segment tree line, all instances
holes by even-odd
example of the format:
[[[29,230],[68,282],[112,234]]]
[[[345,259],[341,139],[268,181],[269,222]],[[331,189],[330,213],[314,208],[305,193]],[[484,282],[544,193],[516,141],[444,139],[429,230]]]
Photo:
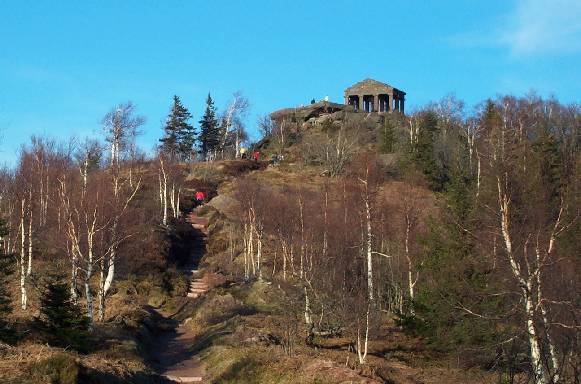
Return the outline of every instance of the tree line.
[[[232,224],[230,243],[220,267],[245,282],[258,279],[275,281],[289,301],[289,311],[297,312],[307,328],[307,342],[316,345],[316,338],[340,333],[350,336],[358,362],[365,364],[371,342],[379,337],[384,312],[394,316],[407,332],[424,337],[436,349],[457,353],[466,362],[495,370],[506,383],[526,373],[538,384],[567,382],[579,377],[579,282],[575,274],[579,267],[579,107],[531,95],[521,98],[506,96],[487,101],[467,113],[462,102],[450,96],[407,116],[395,113],[386,115],[375,134],[375,150],[361,150],[359,134],[369,131],[351,123],[328,129],[328,142],[312,155],[326,177],[292,185],[262,181],[251,174],[236,181],[233,189],[239,204],[239,220]],[[0,171],[0,281],[18,281],[20,311],[29,312],[35,286],[50,265],[66,273],[66,286],[72,302],[82,306],[89,323],[106,318],[108,300],[120,274],[140,270],[163,274],[168,246],[163,234],[181,216],[185,183],[184,161],[235,158],[245,137],[242,120],[249,103],[238,93],[219,117],[210,96],[199,133],[190,125],[191,115],[175,96],[157,152],[148,158],[134,144],[143,120],[130,102],[113,107],[102,120],[103,140],[61,143],[35,136],[21,149],[17,167]],[[298,139],[289,122],[274,123],[264,118],[259,126],[279,154]],[[0,284],[0,336],[8,330],[7,314],[11,308],[6,284]],[[54,294],[64,295],[60,285]]]
[[[579,268],[579,141],[580,107],[530,95],[520,98],[505,96],[479,104],[473,112],[466,112],[463,103],[451,95],[409,115],[387,114],[377,132],[377,152],[344,151],[358,127],[343,125],[330,135],[323,154],[338,148],[333,157],[319,156],[318,164],[327,169],[327,181],[281,186],[250,176],[240,180],[234,189],[240,205],[240,219],[232,233],[242,233],[240,242],[223,263],[244,280],[263,279],[277,281],[281,287],[290,286],[309,334],[307,340],[337,331],[351,336],[359,363],[365,363],[369,341],[378,336],[383,311],[396,315],[406,332],[425,337],[435,349],[458,353],[458,358],[497,371],[501,382],[513,382],[525,374],[538,384],[564,382],[579,378],[579,280],[575,275]],[[280,138],[292,132],[281,122],[269,129],[270,141],[285,148]]]
[[[160,140],[160,149],[168,158],[184,161],[190,161],[196,158],[197,153],[205,160],[232,157],[238,158],[240,154],[240,149],[243,143],[247,138],[244,122],[249,106],[249,102],[240,92],[236,92],[228,103],[224,111],[218,117],[216,108],[210,94],[208,94],[204,113],[199,123],[199,133],[190,123],[192,115],[182,103],[178,96],[173,96],[173,104],[164,126],[164,135]]]
[[[249,103],[240,93],[235,93],[224,112],[218,116],[212,97],[208,95],[205,114],[200,122],[199,135],[190,123],[191,115],[176,95],[163,128],[163,135],[154,155],[146,156],[135,144],[144,120],[132,102],[117,104],[101,119],[102,139],[69,140],[65,143],[33,135],[29,144],[22,145],[16,167],[1,169],[0,177],[0,279],[6,282],[17,276],[19,291],[19,309],[24,313],[30,313],[31,298],[35,307],[43,301],[52,302],[38,297],[44,291],[38,286],[43,281],[53,281],[53,273],[66,281],[69,297],[60,299],[83,306],[88,325],[106,319],[107,301],[120,274],[139,273],[139,266],[149,266],[152,270],[142,272],[154,274],[166,268],[169,249],[167,234],[181,215],[182,188],[185,181],[184,161],[235,157],[246,136],[243,121]],[[7,329],[5,317],[16,304],[10,301],[11,291],[3,284],[0,290],[0,333]],[[47,289],[62,296],[61,290]]]

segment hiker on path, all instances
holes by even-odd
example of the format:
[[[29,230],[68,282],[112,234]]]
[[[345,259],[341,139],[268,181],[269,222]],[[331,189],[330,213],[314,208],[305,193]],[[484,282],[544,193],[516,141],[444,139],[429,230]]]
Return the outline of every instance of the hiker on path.
[[[200,191],[197,191],[195,194],[195,202],[197,206],[204,204],[205,196],[204,192]]]
[[[246,159],[246,152],[247,152],[246,148],[242,147],[241,147],[239,151],[240,155],[242,159]]]
[[[253,159],[256,163],[258,161],[260,156],[260,152],[258,151],[254,151],[252,155],[252,161]]]

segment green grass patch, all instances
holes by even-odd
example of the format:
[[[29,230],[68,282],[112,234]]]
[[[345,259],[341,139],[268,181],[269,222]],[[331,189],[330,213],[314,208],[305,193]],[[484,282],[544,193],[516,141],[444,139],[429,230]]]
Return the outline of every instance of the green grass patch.
[[[65,354],[58,354],[41,361],[33,365],[30,370],[31,375],[30,382],[58,384],[76,384],[79,380],[81,369],[80,364],[72,356]]]
[[[245,305],[254,307],[256,311],[268,314],[273,314],[279,312],[281,308],[277,295],[274,294],[272,286],[262,281],[256,281],[251,283],[238,286],[230,289],[231,294],[236,298],[244,302]]]

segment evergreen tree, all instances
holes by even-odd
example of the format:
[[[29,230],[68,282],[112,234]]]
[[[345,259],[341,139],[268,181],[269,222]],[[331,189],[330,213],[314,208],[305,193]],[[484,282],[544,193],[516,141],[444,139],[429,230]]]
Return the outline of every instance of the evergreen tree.
[[[88,352],[88,347],[90,322],[81,309],[74,301],[71,295],[70,286],[61,276],[52,276],[42,292],[40,313],[42,314],[37,320],[39,327],[46,336],[52,345],[72,348],[80,352]]]
[[[565,178],[564,163],[558,143],[545,124],[539,124],[537,135],[532,144],[534,157],[531,166],[539,167],[537,171],[540,176],[538,180],[540,184],[538,187],[544,191],[544,201],[549,204],[553,213],[557,213],[560,200],[560,192],[566,182]]]
[[[379,135],[379,151],[382,153],[393,153],[395,144],[395,124],[391,116],[384,116],[383,124],[380,128]]]
[[[483,318],[467,316],[465,312],[459,309],[460,304],[479,313],[494,315],[505,310],[503,300],[496,294],[498,287],[489,277],[490,267],[485,259],[478,254],[473,232],[480,224],[475,210],[473,181],[462,169],[457,169],[451,176],[442,197],[446,208],[440,220],[430,222],[427,234],[421,239],[426,255],[422,269],[424,284],[420,287],[415,301],[416,317],[402,317],[401,322],[409,333],[425,336],[435,347],[450,350],[464,346],[490,347],[505,335],[497,329],[491,329],[489,321]],[[484,354],[478,358],[487,359],[490,355]]]
[[[9,276],[13,273],[12,262],[10,255],[7,255],[0,242],[0,340],[7,341],[12,337],[13,333],[9,327],[6,317],[11,313],[12,309],[10,295],[7,289]],[[5,221],[0,219],[0,239],[8,235],[8,231],[6,227]]]
[[[173,105],[166,121],[164,128],[164,137],[160,141],[162,150],[171,156],[179,156],[182,160],[186,160],[191,156],[196,137],[196,133],[194,127],[188,123],[192,116],[188,110],[183,106],[179,97],[174,95],[173,100]]]
[[[201,146],[201,152],[206,157],[212,152],[216,150],[220,142],[220,127],[217,119],[215,105],[209,93],[206,102],[206,109],[202,118],[199,122],[200,126],[200,134],[199,139]]]
[[[438,129],[438,117],[433,111],[426,111],[421,117],[419,125],[419,131],[417,141],[413,149],[413,158],[425,176],[432,190],[441,191],[446,183],[446,174],[439,163],[435,151],[434,146]]]

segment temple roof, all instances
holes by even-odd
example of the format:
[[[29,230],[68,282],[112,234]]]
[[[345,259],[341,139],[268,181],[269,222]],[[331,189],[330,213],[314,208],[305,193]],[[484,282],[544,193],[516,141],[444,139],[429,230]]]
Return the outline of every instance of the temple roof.
[[[356,93],[356,91],[363,89],[374,89],[376,92],[382,89],[386,91],[390,91],[395,90],[401,92],[405,94],[406,93],[388,84],[369,78],[368,78],[354,84],[351,86],[345,89],[345,94]]]

